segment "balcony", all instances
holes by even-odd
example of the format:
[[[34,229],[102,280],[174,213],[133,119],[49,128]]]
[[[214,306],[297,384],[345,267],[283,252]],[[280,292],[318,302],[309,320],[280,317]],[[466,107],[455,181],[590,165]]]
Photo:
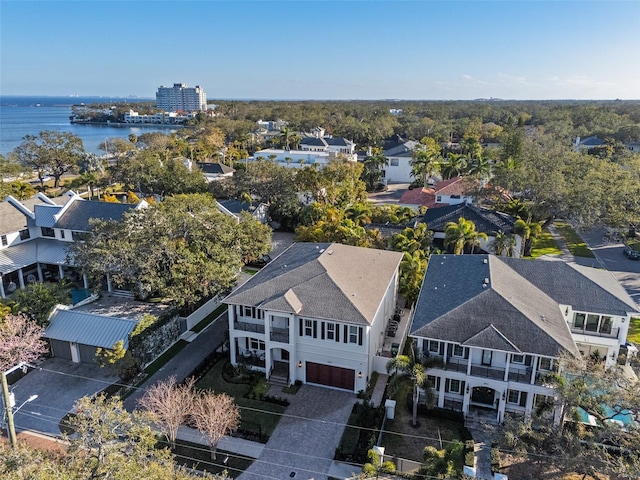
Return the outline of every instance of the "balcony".
[[[234,329],[237,330],[263,334],[265,333],[265,328],[264,324],[260,324],[240,321],[234,321]]]
[[[465,360],[459,360],[451,358],[450,357],[447,361],[446,365],[443,367],[449,370],[450,370],[458,372],[465,372],[466,374],[467,368],[468,360],[464,359]]]
[[[510,368],[508,375],[508,380],[511,382],[526,383],[530,383],[532,370],[531,368],[527,369],[520,369]]]
[[[499,368],[487,367],[489,366],[472,365],[471,370],[471,375],[473,376],[482,377],[500,380],[504,380],[505,369]]]
[[[582,328],[578,328],[573,326],[571,328],[571,332],[575,334],[580,334],[599,337],[606,338],[617,338],[618,336],[619,328],[603,329],[600,331],[595,331],[587,330]]]
[[[270,340],[276,342],[285,343],[289,343],[289,330],[285,328],[272,328],[270,331]]]

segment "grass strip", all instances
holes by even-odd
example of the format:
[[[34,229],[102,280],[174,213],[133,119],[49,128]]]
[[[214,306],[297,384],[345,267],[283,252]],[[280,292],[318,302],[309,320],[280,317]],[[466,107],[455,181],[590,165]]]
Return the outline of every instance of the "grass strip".
[[[568,223],[556,221],[553,225],[562,237],[572,255],[579,257],[594,258],[595,256],[586,244],[573,228]]]
[[[531,254],[531,258],[535,258],[539,257],[543,255],[559,255],[562,253],[556,241],[549,231],[547,229],[540,234],[536,237],[533,245]]]
[[[191,332],[199,333],[203,330],[223,313],[227,310],[227,306],[223,304],[219,306],[211,313],[189,330],[193,331]]]

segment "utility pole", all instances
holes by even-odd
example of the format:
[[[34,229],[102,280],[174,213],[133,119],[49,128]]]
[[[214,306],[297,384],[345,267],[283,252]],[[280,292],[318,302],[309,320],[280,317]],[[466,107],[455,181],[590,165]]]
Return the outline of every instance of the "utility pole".
[[[6,374],[3,370],[0,374],[2,385],[3,395],[5,407],[5,411],[7,419],[7,427],[10,443],[13,449],[17,447],[17,437],[16,435],[11,402]]]

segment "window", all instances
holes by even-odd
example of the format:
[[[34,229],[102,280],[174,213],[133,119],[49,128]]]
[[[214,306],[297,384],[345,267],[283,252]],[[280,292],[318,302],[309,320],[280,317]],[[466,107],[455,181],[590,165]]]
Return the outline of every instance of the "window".
[[[250,349],[264,351],[265,349],[265,345],[264,341],[252,338],[251,340],[250,338]]]
[[[356,326],[349,326],[349,337],[348,342],[350,343],[357,344],[358,342],[358,327]]]
[[[41,233],[43,237],[50,237],[55,238],[55,232],[52,228],[46,227],[41,227]]]
[[[75,241],[85,241],[88,237],[89,234],[87,232],[73,231],[72,232],[72,240]]]
[[[539,363],[539,369],[541,370],[545,370],[550,371],[552,368],[552,360],[548,358],[540,358]]]
[[[594,332],[598,331],[599,316],[597,315],[589,314],[587,317],[587,321],[585,326],[585,330],[587,331]]]
[[[525,358],[524,360],[524,355],[514,354],[511,357],[511,362],[517,364],[524,364]]]
[[[333,323],[327,323],[326,326],[326,338],[329,340],[335,340],[335,333],[336,325]]]
[[[399,160],[397,159],[390,159],[390,166],[397,166],[395,167],[399,166]]]
[[[464,348],[460,345],[454,345],[453,352],[453,356],[460,357],[464,357]]]
[[[20,240],[22,241],[26,240],[30,238],[30,232],[28,228],[23,230],[22,230],[18,233],[20,233]]]
[[[310,337],[314,336],[313,335],[313,321],[305,318],[304,323],[304,335]]]
[[[447,392],[460,394],[461,392],[461,381],[459,380],[450,379],[449,382],[449,388]]]
[[[61,239],[65,239],[65,231],[61,229],[60,232],[60,237]]]
[[[7,236],[5,235],[1,235],[3,236],[0,236],[2,246],[7,246],[8,244]]]
[[[584,328],[586,315],[582,313],[575,313],[574,316],[574,328],[578,329],[582,329]]]
[[[492,351],[488,350],[483,350],[482,357],[482,365],[491,365],[492,355]]]
[[[512,390],[508,390],[507,401],[508,403],[515,404],[520,404],[520,391]]]
[[[243,316],[248,317],[252,317],[252,308],[247,306],[244,306],[244,309]]]
[[[602,316],[600,322],[600,330],[599,328],[600,333],[609,334],[611,333],[612,329],[612,318],[608,316]]]
[[[535,394],[534,399],[534,408],[539,408],[543,406],[544,405],[553,405],[554,401],[552,396],[548,396],[540,394]]]
[[[429,352],[436,353],[436,354],[439,353],[439,342],[437,341],[430,340],[429,343]]]
[[[440,377],[435,376],[431,375],[427,375],[427,386],[436,390],[439,390],[440,386]]]
[[[437,196],[436,197],[436,202],[439,203],[442,201],[442,197],[443,196],[439,195]]]

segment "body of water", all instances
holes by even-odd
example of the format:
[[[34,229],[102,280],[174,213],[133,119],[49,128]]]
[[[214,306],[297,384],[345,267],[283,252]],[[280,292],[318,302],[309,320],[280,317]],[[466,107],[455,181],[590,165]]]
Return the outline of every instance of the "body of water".
[[[131,134],[140,135],[147,132],[160,131],[167,133],[176,131],[175,127],[91,125],[70,123],[71,107],[83,103],[87,105],[98,103],[119,103],[126,102],[133,103],[154,101],[150,99],[102,97],[43,97],[21,96],[0,96],[0,154],[5,155],[12,151],[22,142],[25,135],[37,135],[42,131],[70,132],[82,139],[86,151],[101,155],[105,153],[97,146],[106,139],[115,138],[127,138]]]

